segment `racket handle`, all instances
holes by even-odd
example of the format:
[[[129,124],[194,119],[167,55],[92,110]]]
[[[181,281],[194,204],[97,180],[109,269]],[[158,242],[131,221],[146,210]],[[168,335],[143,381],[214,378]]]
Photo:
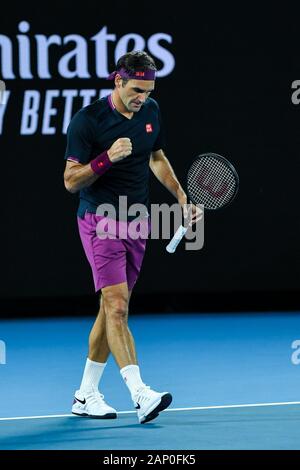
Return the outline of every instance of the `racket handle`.
[[[167,246],[166,249],[168,253],[174,253],[179,243],[182,239],[186,233],[188,229],[188,227],[186,227],[186,228],[181,225],[177,230],[173,237]]]

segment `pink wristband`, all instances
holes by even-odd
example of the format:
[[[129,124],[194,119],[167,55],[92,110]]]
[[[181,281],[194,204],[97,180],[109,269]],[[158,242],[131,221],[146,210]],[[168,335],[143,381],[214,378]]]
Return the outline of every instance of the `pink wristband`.
[[[99,155],[90,162],[91,167],[94,172],[95,173],[99,175],[103,174],[112,166],[112,162],[110,160],[108,156],[107,151],[105,151]]]

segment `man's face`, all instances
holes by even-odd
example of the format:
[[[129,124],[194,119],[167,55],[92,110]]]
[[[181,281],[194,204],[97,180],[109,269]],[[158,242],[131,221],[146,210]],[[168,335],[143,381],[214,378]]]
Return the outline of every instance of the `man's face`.
[[[122,78],[121,81],[120,87],[118,88],[120,97],[124,105],[129,112],[138,112],[150,94],[154,89],[154,80],[137,80],[131,79],[124,85]]]

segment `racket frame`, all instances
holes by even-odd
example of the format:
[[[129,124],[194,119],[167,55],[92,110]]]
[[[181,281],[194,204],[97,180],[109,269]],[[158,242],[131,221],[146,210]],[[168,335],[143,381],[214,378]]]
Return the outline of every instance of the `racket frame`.
[[[230,169],[232,172],[236,182],[236,187],[234,192],[228,202],[221,206],[216,208],[206,208],[204,205],[204,210],[207,211],[212,211],[222,209],[230,205],[235,198],[238,192],[239,188],[239,177],[237,172],[233,164],[224,157],[218,154],[211,152],[204,152],[193,159],[192,163],[189,165],[189,169],[186,171],[185,182],[185,187],[187,192],[188,198],[192,203],[196,205],[196,204],[190,196],[190,193],[188,187],[188,175],[191,168],[195,161],[201,158],[201,157],[205,157],[208,156],[213,157],[221,161],[227,165]]]

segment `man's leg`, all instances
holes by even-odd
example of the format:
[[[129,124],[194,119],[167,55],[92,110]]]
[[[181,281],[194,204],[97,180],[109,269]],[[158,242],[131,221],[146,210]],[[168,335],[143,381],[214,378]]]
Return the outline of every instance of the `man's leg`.
[[[100,298],[100,308],[98,314],[91,331],[89,337],[89,349],[88,358],[93,361],[101,363],[106,363],[110,353],[106,335],[106,320],[105,315],[104,304],[102,296]]]
[[[132,399],[138,411],[138,416],[140,423],[144,423],[157,417],[160,411],[164,410],[172,402],[172,395],[166,392],[159,393],[152,390],[144,384],[141,378],[139,366],[137,364],[135,346],[133,338],[128,326],[128,311],[129,295],[127,283],[121,283],[102,289],[106,321],[106,334],[109,348],[113,355],[120,369],[121,374],[131,394]]]
[[[100,309],[92,329],[90,333],[89,340],[89,351],[88,358],[92,361],[102,363],[106,363],[107,360],[110,353],[106,332],[106,318],[103,297],[101,294],[100,301]],[[136,356],[135,349],[134,340],[127,325],[128,331],[129,341],[129,346],[136,363]],[[127,318],[127,324],[128,326],[128,307],[132,291],[131,289],[128,293]]]
[[[76,398],[83,397],[92,393],[96,398],[99,403],[98,410],[93,410],[93,416],[96,412],[101,417],[116,417],[115,410],[110,407],[108,410],[107,406],[103,400],[103,398],[99,400],[99,395],[98,393],[100,381],[102,377],[110,351],[107,339],[106,330],[106,317],[103,296],[100,296],[100,308],[89,337],[89,352],[84,371],[79,391],[75,395],[75,402],[72,410],[77,414],[82,414],[82,411],[89,415],[90,407],[86,405],[84,408]],[[128,327],[129,348],[131,351],[136,363],[136,359],[134,341],[131,333]],[[128,304],[130,299],[132,291],[128,291]],[[128,315],[128,305],[127,307],[127,317]],[[78,409],[78,407],[86,409]]]
[[[102,289],[102,300],[104,304],[106,323],[106,330],[107,346],[112,353],[120,369],[128,365],[132,364],[136,365],[137,363],[134,340],[128,326],[128,309],[131,293],[128,289],[126,282],[107,287]]]
[[[99,386],[107,361],[110,351],[107,340],[106,333],[106,319],[103,299],[101,295],[100,302],[100,309],[89,336],[89,351],[84,370],[80,387],[75,394],[72,410],[73,413],[82,416],[88,416],[100,418],[117,418],[116,411],[105,403],[103,395],[99,393]]]

